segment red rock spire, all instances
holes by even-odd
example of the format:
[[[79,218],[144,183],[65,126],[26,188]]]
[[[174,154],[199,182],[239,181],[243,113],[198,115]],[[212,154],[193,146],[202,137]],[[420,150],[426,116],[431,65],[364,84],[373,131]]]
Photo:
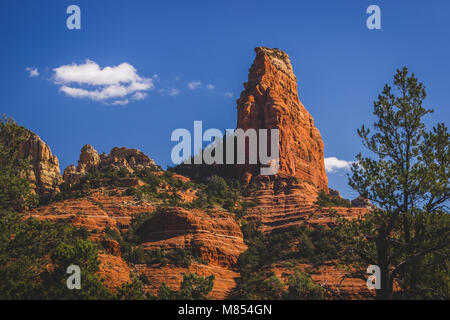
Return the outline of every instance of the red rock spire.
[[[237,102],[238,115],[237,128],[247,129],[252,128],[256,129],[263,128],[269,129],[278,128],[280,135],[279,149],[280,155],[280,166],[278,176],[293,176],[302,181],[310,182],[320,189],[327,190],[327,177],[324,165],[324,145],[319,131],[314,125],[314,120],[299,100],[297,88],[297,79],[293,72],[289,56],[281,50],[262,47],[255,48],[256,57],[249,71],[248,81],[244,84],[244,88]],[[242,166],[239,174],[245,181],[250,182],[252,177],[258,174],[256,166]]]

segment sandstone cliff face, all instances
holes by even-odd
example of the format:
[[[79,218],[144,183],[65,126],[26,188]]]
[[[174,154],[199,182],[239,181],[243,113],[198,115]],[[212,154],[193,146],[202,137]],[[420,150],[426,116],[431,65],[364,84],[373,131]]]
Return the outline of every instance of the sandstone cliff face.
[[[238,256],[245,251],[247,247],[244,242],[242,233],[237,223],[234,218],[233,214],[225,212],[213,212],[208,214],[201,210],[188,210],[176,207],[174,208],[169,208],[157,213],[155,217],[151,219],[145,229],[146,236],[141,246],[147,250],[180,248],[185,249],[193,249],[198,252],[201,258],[211,264],[226,266],[234,266],[237,261]]]
[[[324,163],[324,146],[319,131],[314,125],[314,120],[299,100],[297,89],[297,79],[293,72],[290,60],[287,54],[280,50],[259,47],[255,49],[256,57],[250,69],[247,83],[244,83],[244,89],[237,102],[238,116],[237,127],[246,130],[250,128],[257,129],[279,129],[280,136],[279,145],[280,158],[278,175],[292,176],[302,181],[310,182],[320,189],[327,190],[328,186]],[[251,178],[259,173],[255,166],[242,166],[239,174],[245,181],[249,182]]]
[[[223,212],[214,212],[206,213],[202,210],[188,210],[181,208],[167,208],[156,215],[145,227],[146,240],[140,245],[146,250],[164,250],[176,248],[194,250],[206,264],[195,262],[188,267],[183,267],[171,265],[160,266],[144,265],[136,265],[137,272],[148,276],[149,283],[148,289],[155,294],[163,282],[173,289],[178,289],[183,278],[183,273],[195,272],[203,276],[215,275],[214,285],[210,297],[217,299],[223,299],[227,297],[235,286],[235,278],[239,277],[236,264],[239,255],[247,249],[243,239],[243,235],[232,213]]]
[[[26,212],[26,215],[37,219],[44,220],[67,222],[74,226],[80,227],[84,227],[89,230],[97,230],[99,233],[107,227],[117,231],[122,230],[126,230],[132,219],[136,215],[152,211],[156,208],[153,204],[145,202],[140,204],[131,196],[126,196],[120,195],[121,190],[106,190],[106,188],[101,188],[92,191],[89,197],[85,197],[54,202],[48,205],[34,208]]]
[[[355,219],[367,213],[368,209],[364,202],[362,205],[358,205],[362,200],[357,201],[353,200],[351,208],[343,207],[332,207],[336,211],[334,216],[330,215],[329,208],[321,208],[315,203],[317,199],[317,188],[309,182],[298,180],[291,177],[269,176],[257,176],[252,180],[258,187],[248,200],[257,199],[257,205],[249,209],[248,214],[246,218],[250,220],[257,220],[261,222],[261,231],[268,233],[284,229],[298,225],[315,225],[332,226],[335,222],[337,217],[348,219]],[[330,193],[340,194],[334,190],[330,189]]]
[[[58,191],[58,187],[61,182],[61,177],[58,158],[52,154],[50,148],[46,143],[42,141],[40,137],[30,131],[29,132],[29,138],[24,142],[20,144],[19,149],[22,157],[29,160],[30,164],[30,173],[29,177],[32,189],[40,196],[47,196],[53,194]]]

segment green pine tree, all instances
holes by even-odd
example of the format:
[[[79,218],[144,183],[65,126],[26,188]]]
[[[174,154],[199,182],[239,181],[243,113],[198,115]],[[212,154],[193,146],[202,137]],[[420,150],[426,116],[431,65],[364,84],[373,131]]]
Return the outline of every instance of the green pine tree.
[[[371,201],[377,208],[359,220],[349,222],[341,221],[341,234],[348,242],[348,258],[355,258],[364,270],[369,264],[378,265],[381,270],[381,288],[375,292],[378,299],[405,298],[434,298],[449,297],[449,279],[448,272],[449,262],[450,228],[448,210],[449,192],[449,136],[446,126],[441,122],[428,132],[422,118],[433,111],[423,107],[423,102],[426,96],[425,87],[413,74],[409,76],[407,67],[397,71],[394,80],[394,89],[387,85],[374,103],[374,114],[376,118],[372,131],[364,126],[358,132],[365,146],[370,152],[369,157],[358,154],[349,179],[350,186]]]

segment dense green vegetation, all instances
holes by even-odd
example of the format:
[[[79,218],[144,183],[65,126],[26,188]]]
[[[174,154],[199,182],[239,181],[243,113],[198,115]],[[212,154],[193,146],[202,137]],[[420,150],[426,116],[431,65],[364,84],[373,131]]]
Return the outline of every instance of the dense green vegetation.
[[[287,282],[283,283],[276,277],[270,269],[271,265],[283,262],[293,265],[297,263],[308,263],[312,265],[318,265],[329,260],[337,259],[342,248],[340,240],[331,230],[324,227],[319,227],[311,229],[306,227],[296,227],[277,233],[267,235],[261,232],[256,223],[249,223],[242,226],[245,241],[248,246],[247,250],[239,256],[238,265],[241,277],[237,279],[236,297],[244,299],[321,299],[324,295],[323,288],[313,284],[309,276],[298,271],[289,277]]]
[[[144,292],[143,287],[144,281],[135,277],[132,282],[125,283],[119,288],[115,297],[119,300],[208,300],[208,294],[212,291],[214,280],[214,275],[203,277],[193,273],[183,274],[183,279],[180,285],[180,290],[172,290],[163,282],[155,296],[149,292]]]
[[[341,197],[328,194],[322,190],[319,191],[317,202],[316,200],[315,204],[316,204],[321,208],[326,207],[330,208],[335,207],[348,207],[348,208],[352,207],[352,205],[350,201],[346,199],[341,198]]]
[[[163,175],[159,176],[151,173],[145,177],[140,176],[147,184],[137,188],[128,188],[124,194],[135,196],[137,200],[142,201],[144,200],[159,203],[160,207],[177,206],[189,209],[203,209],[207,211],[215,208],[224,210],[235,213],[238,219],[243,217],[246,213],[248,208],[256,204],[256,200],[248,201],[242,198],[243,189],[238,181],[234,180],[230,180],[226,181],[223,177],[216,175],[211,176],[205,183],[193,181],[183,182],[179,179],[173,178],[171,171],[166,171]],[[183,201],[179,193],[189,189],[196,190],[196,198],[190,202]],[[162,187],[167,186],[167,189]]]
[[[208,299],[208,295],[212,289],[215,276],[211,275],[207,277],[198,276],[198,275],[193,273],[183,275],[183,280],[180,286],[180,291],[173,290],[168,287],[163,283],[160,288],[156,295],[150,295],[150,299],[157,300],[204,300]]]
[[[161,207],[176,206],[183,207],[189,209],[199,208],[207,210],[216,208],[225,210],[236,213],[239,218],[243,217],[250,206],[255,205],[255,201],[244,201],[241,195],[249,188],[242,188],[238,181],[231,179],[226,180],[222,177],[217,175],[213,175],[205,179],[184,182],[180,179],[174,177],[174,170],[163,171],[149,168],[132,173],[125,169],[118,170],[106,167],[100,168],[92,167],[75,184],[63,183],[60,187],[61,192],[46,201],[58,201],[71,198],[87,197],[93,189],[104,187],[108,189],[120,188],[124,188],[130,178],[137,178],[146,184],[136,187],[129,187],[122,193],[127,196],[134,196],[137,201],[142,202],[146,201],[156,203]],[[196,198],[190,202],[183,201],[180,193],[185,192],[190,189],[196,191]]]
[[[1,237],[0,248],[0,298],[5,299],[98,299],[113,298],[112,294],[103,284],[97,274],[99,266],[97,245],[88,239],[89,234],[86,230],[73,228],[63,224],[31,219],[23,220],[17,213],[2,211],[0,217],[0,233]],[[70,264],[78,265],[81,269],[82,285],[83,290],[69,290],[66,286],[67,275],[66,270]]]
[[[13,210],[35,205],[37,202],[37,197],[33,195],[30,191],[29,181],[27,181],[29,164],[28,161],[21,158],[19,152],[19,144],[24,141],[29,137],[29,133],[25,128],[18,125],[14,121],[3,116],[0,120],[0,207],[4,210]]]
[[[132,177],[129,171],[125,169],[116,170],[112,168],[107,167],[100,169],[96,167],[92,167],[81,177],[79,181],[74,184],[65,183],[61,184],[59,193],[46,201],[58,201],[71,198],[80,198],[89,195],[89,191],[96,188],[105,187],[111,189],[115,187],[123,187],[123,179]]]
[[[39,221],[31,218],[25,219],[16,209],[35,203],[36,198],[32,195],[26,173],[29,168],[28,163],[20,158],[18,144],[27,138],[28,132],[10,119],[3,118],[0,122],[0,251],[0,299],[95,299],[114,298],[113,294],[104,286],[97,273],[99,266],[97,245],[88,239],[89,233],[85,230],[47,221]],[[66,270],[70,264],[78,265],[81,269],[81,276],[83,280],[83,290],[68,290],[66,284],[67,277]]]
[[[248,208],[257,204],[256,200],[244,201],[241,197],[250,197],[256,189],[256,185],[250,185],[242,186],[240,182],[236,179],[235,165],[207,165],[203,164],[197,165],[190,165],[182,164],[172,168],[166,169],[190,178],[192,182],[202,191],[198,194],[200,198],[192,204],[196,207],[205,208],[213,206],[220,206],[225,209],[238,215],[238,219],[244,216]]]
[[[298,270],[295,270],[294,273],[288,276],[286,281],[282,282],[272,271],[261,271],[255,274],[253,278],[248,281],[243,282],[239,282],[238,293],[237,298],[249,300],[257,299],[270,300],[321,300],[325,298],[325,290],[321,287],[313,282],[309,275]]]

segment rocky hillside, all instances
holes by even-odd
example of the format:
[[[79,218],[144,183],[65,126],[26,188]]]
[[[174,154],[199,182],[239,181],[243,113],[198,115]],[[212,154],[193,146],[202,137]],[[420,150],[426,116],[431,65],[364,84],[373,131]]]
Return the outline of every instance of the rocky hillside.
[[[124,147],[120,148],[116,147],[112,149],[109,155],[103,154],[99,155],[98,153],[91,145],[87,144],[81,150],[80,156],[77,167],[70,165],[64,170],[63,177],[64,182],[72,184],[78,182],[82,176],[86,174],[90,168],[95,168],[99,169],[108,168],[118,170],[124,169],[131,173],[132,173],[136,170],[141,170],[149,168],[153,170],[156,166],[153,160],[139,150],[133,149],[129,149]]]
[[[216,298],[225,298],[234,286],[234,278],[239,276],[235,268],[238,256],[248,248],[244,242],[242,233],[233,213],[215,208],[206,210],[202,205],[195,204],[189,205],[195,200],[200,189],[186,177],[160,170],[149,157],[138,150],[123,148],[114,148],[109,155],[99,155],[92,146],[87,145],[82,148],[77,168],[73,165],[66,168],[55,196],[49,204],[27,211],[26,215],[38,219],[65,222],[75,226],[87,228],[92,234],[91,238],[101,243],[104,248],[101,252],[101,274],[108,286],[114,288],[129,280],[130,271],[148,276],[147,289],[156,292],[163,282],[175,289],[179,286],[184,273],[194,272],[206,276],[212,274],[216,275],[212,296]],[[180,250],[196,257],[192,262],[180,264],[170,262],[162,264],[157,260],[153,263],[146,263],[145,258],[140,260],[122,256],[123,249],[114,235],[126,234],[132,222],[149,213],[155,214],[143,225],[142,236],[133,246],[143,250],[144,255],[151,255],[156,251],[168,253]],[[173,200],[174,206],[168,206],[167,202]],[[189,209],[175,206],[181,204]]]
[[[278,261],[268,260],[252,267],[255,273],[264,277],[269,271],[283,280],[296,270],[309,272],[314,282],[326,289],[328,298],[348,297],[353,298],[370,296],[363,280],[347,279],[345,272],[337,268],[337,257],[326,253],[328,232],[337,217],[352,219],[365,213],[365,205],[356,207],[335,195],[330,195],[324,165],[323,142],[311,116],[299,100],[296,79],[288,56],[279,49],[256,48],[256,58],[249,72],[248,81],[238,100],[238,113],[237,128],[280,129],[280,170],[276,176],[259,176],[258,166],[239,166],[236,176],[226,180],[219,176],[185,176],[161,169],[146,155],[137,149],[115,148],[108,155],[99,153],[89,144],[82,148],[77,166],[71,165],[60,175],[58,161],[44,142],[34,135],[22,148],[24,157],[29,158],[33,169],[32,182],[36,192],[47,200],[38,207],[27,211],[27,216],[45,220],[60,221],[87,228],[91,233],[91,238],[101,244],[101,274],[109,288],[115,288],[130,279],[130,271],[144,278],[145,289],[155,293],[163,283],[172,288],[178,288],[184,273],[194,272],[204,276],[215,274],[214,286],[209,297],[216,299],[223,299],[238,295],[243,286],[246,257],[251,254],[252,241],[249,226],[255,227],[268,246],[274,241],[283,249],[270,255]],[[299,248],[308,236],[314,248],[306,257]],[[289,233],[294,230],[293,236],[277,243],[279,233]],[[325,204],[317,202],[319,193],[332,202]],[[314,255],[320,256],[321,260],[314,259]],[[295,229],[302,226],[307,229]]]

